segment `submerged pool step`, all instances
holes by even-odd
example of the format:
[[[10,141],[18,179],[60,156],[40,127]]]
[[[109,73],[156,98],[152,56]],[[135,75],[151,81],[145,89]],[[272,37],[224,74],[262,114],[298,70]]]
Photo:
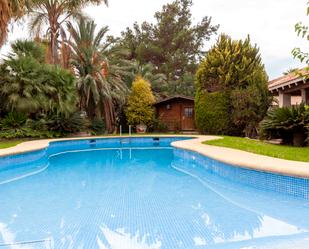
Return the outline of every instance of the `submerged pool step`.
[[[1,244],[0,242],[0,248],[11,248],[16,246],[29,245],[42,244],[40,245],[45,246],[41,248],[44,249],[51,249],[51,240],[49,239],[45,239],[41,240],[37,240],[25,241],[17,242],[5,243]]]
[[[121,145],[127,145],[131,144],[131,139],[129,138],[121,138],[119,141]]]

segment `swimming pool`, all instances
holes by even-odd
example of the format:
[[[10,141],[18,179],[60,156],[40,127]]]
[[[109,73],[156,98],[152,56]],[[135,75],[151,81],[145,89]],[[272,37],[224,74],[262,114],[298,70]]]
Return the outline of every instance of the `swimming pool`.
[[[281,176],[233,167],[210,159],[195,153],[170,147],[171,142],[185,138],[150,138],[118,138],[54,142],[46,149],[26,154],[0,158],[0,248],[29,249],[49,248],[62,249],[72,248],[99,249],[193,249],[197,248],[208,249],[309,249],[309,213],[308,180]]]

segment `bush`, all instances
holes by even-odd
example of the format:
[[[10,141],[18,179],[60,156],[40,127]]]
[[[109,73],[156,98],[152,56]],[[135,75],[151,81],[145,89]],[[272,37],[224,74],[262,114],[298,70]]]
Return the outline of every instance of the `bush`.
[[[286,143],[292,142],[293,146],[304,146],[305,142],[308,133],[309,123],[309,107],[302,104],[301,105],[292,107],[274,108],[268,111],[267,115],[260,125],[262,136],[268,138],[276,138],[278,137],[283,138]]]
[[[7,114],[0,122],[0,138],[12,139],[13,138],[47,138],[58,137],[72,133],[79,132],[85,128],[85,122],[79,113],[73,113],[66,116],[62,114],[50,116],[50,117],[41,116],[40,119],[29,119],[25,114],[21,113],[12,112]]]
[[[0,122],[0,138],[10,139],[17,138],[47,138],[58,137],[60,134],[56,132],[48,131],[45,120],[42,119],[37,121],[28,119],[26,115],[22,113],[12,112],[6,115]]]
[[[154,121],[153,126],[153,130],[157,132],[164,132],[168,131],[168,128],[166,124],[162,122],[158,119],[157,119],[155,120]]]
[[[15,130],[0,131],[0,138],[6,139],[25,138],[50,138],[59,137],[62,135],[58,133],[50,131],[37,131],[27,127],[21,127],[23,128],[13,131]]]
[[[230,125],[229,112],[230,108],[228,94],[220,92],[210,93],[206,93],[202,90],[198,90],[195,100],[195,111],[196,125],[199,130],[203,133],[210,134],[227,134],[231,128]]]
[[[242,134],[248,136],[256,136],[256,131],[260,122],[264,117],[272,99],[268,90],[268,78],[261,60],[259,50],[256,46],[252,46],[249,37],[244,40],[233,40],[229,37],[225,35],[221,35],[214,47],[209,50],[205,58],[199,66],[196,76],[196,88],[198,89],[196,94],[202,96],[196,96],[196,103],[197,109],[203,109],[199,112],[208,113],[206,118],[201,113],[197,115],[197,126],[206,132],[215,134],[226,133],[230,135],[237,135]],[[215,95],[205,95],[201,92],[222,93]],[[225,95],[223,103],[221,100],[221,95]],[[217,105],[218,98],[220,102],[218,108]],[[228,125],[233,129],[226,129]],[[215,114],[217,108],[219,113]],[[208,106],[203,106],[205,102]],[[221,119],[216,121],[216,117]],[[227,105],[229,105],[227,113]],[[211,120],[207,120],[210,116]]]
[[[106,130],[105,127],[105,123],[103,119],[101,118],[94,118],[91,123],[90,128],[93,131],[94,135],[100,135],[105,134]]]
[[[12,45],[13,51],[3,62],[0,66],[0,89],[1,109],[7,112],[12,111],[21,112],[29,114],[56,113],[62,113],[66,114],[74,111],[76,106],[76,98],[77,94],[75,84],[75,78],[70,72],[58,66],[45,64],[41,60],[43,59],[39,55],[45,56],[40,47],[33,42],[23,41],[18,41]]]
[[[153,105],[155,101],[150,85],[150,83],[138,75],[132,85],[132,90],[130,95],[128,99],[128,105],[126,111],[126,115],[129,125],[136,125],[143,124],[148,126],[152,126],[154,118],[154,110]]]
[[[12,112],[10,113],[9,113],[1,120],[0,125],[1,130],[6,131],[6,130],[15,131],[20,129],[25,126],[25,125],[27,121],[27,117],[24,113]]]
[[[58,132],[64,135],[70,133],[74,133],[79,132],[83,130],[85,126],[85,121],[84,119],[79,112],[78,112],[67,115],[54,115],[48,119],[47,123],[47,127],[48,125],[49,130],[53,131]]]

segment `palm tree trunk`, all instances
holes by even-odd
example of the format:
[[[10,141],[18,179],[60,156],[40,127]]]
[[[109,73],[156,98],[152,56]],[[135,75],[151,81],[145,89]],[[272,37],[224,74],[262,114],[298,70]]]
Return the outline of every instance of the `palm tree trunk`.
[[[3,45],[7,37],[8,27],[9,21],[10,23],[11,15],[12,13],[7,0],[1,0],[0,3],[0,14],[1,12],[0,21],[0,47]]]
[[[53,6],[48,12],[49,19],[50,37],[50,46],[51,60],[51,64],[59,64],[58,47],[58,41],[59,31],[60,27],[57,18],[57,13],[56,6]]]
[[[111,100],[106,99],[106,100],[103,101],[104,113],[105,122],[106,126],[106,131],[107,129],[108,133],[114,133],[116,128],[116,122],[114,106]]]
[[[51,59],[52,59],[51,63],[54,64],[59,64],[58,51],[58,36],[56,31],[55,30],[51,30],[50,45]]]

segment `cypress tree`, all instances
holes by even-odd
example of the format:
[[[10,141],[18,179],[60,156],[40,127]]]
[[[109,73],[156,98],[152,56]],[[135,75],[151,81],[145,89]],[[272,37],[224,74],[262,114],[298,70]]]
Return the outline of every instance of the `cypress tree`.
[[[210,131],[213,133],[236,135],[244,134],[247,136],[255,136],[257,133],[257,128],[259,123],[263,118],[271,102],[271,98],[267,87],[268,78],[257,46],[252,46],[249,36],[244,40],[233,40],[228,36],[224,34],[219,37],[216,44],[210,49],[205,58],[199,67],[196,76],[196,83],[197,91],[196,95],[197,105],[196,115],[197,125],[201,130],[207,133]],[[221,103],[229,104],[223,109],[227,110],[225,114],[225,127],[220,126],[220,130],[213,130],[213,127],[208,127],[205,122],[199,122],[199,120],[206,120],[211,119],[218,120],[222,120],[222,113],[218,113],[220,119],[215,115],[207,116],[203,110],[209,110]],[[209,105],[202,108],[198,108],[201,106],[198,102],[201,96],[212,99],[212,104],[208,101],[203,101]],[[215,97],[219,95],[221,99],[217,101]],[[225,96],[226,101],[222,101],[222,96]],[[218,95],[218,91],[223,94]],[[211,124],[214,122],[206,122]]]

